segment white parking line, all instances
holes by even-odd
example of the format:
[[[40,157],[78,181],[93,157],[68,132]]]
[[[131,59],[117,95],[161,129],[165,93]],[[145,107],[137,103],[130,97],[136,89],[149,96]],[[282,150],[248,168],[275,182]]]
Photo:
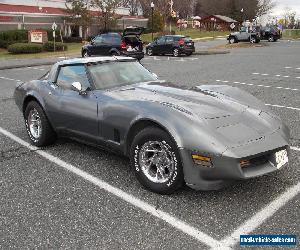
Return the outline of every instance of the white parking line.
[[[239,227],[229,236],[225,238],[221,241],[221,245],[229,247],[233,247],[236,243],[238,243],[240,239],[240,235],[244,235],[248,234],[252,232],[259,227],[267,220],[271,217],[280,209],[296,196],[296,195],[300,193],[300,182],[297,182],[299,183],[287,189],[284,193],[279,196],[273,201],[249,219]]]
[[[268,76],[271,76],[272,78],[272,75],[265,73],[252,73],[252,75]],[[287,75],[283,75],[283,76],[279,74],[275,75],[274,76],[278,77],[289,78],[292,76]],[[296,79],[300,79],[300,77],[295,77]]]
[[[288,67],[290,66],[286,67],[283,68],[287,69],[291,69],[293,67]]]
[[[299,91],[299,89],[295,88],[284,87],[280,86],[275,86],[265,85],[259,84],[259,85],[244,83],[243,81],[242,83],[237,81],[231,83],[243,85],[252,86],[267,88],[271,88],[271,87],[273,88],[287,90],[295,91]],[[229,81],[215,80],[218,82],[229,83]]]
[[[57,165],[67,170],[104,190],[113,195],[138,208],[160,219],[182,232],[192,237],[202,243],[212,248],[216,248],[220,247],[219,242],[210,236],[189,225],[183,221],[159,209],[156,209],[154,206],[139,199],[130,194],[123,191],[122,190],[111,185],[70,164],[50,154],[31,145],[25,141],[6,130],[0,127],[0,133],[11,139],[30,150],[34,150],[38,154],[44,158]]]
[[[297,108],[285,106],[272,104],[265,104],[266,106],[270,106],[275,107],[288,109],[300,111],[300,108]]]
[[[0,79],[8,80],[10,81],[23,82],[20,80],[14,79],[5,77],[1,77],[0,75]]]
[[[293,150],[296,151],[300,151],[300,148],[296,147],[289,147]]]

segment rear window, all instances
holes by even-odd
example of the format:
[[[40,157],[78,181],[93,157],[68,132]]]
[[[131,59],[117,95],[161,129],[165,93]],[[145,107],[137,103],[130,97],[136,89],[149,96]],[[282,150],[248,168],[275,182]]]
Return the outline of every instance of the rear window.
[[[184,38],[185,42],[191,42],[192,40],[192,38],[190,37],[186,37]]]

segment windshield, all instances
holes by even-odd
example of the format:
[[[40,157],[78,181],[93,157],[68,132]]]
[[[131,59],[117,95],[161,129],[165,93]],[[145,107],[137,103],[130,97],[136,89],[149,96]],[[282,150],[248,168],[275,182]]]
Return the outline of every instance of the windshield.
[[[127,85],[135,84],[141,82],[149,82],[158,80],[154,76],[139,63],[137,62],[115,62],[111,63],[107,63],[88,66],[95,85],[96,89],[107,89]]]

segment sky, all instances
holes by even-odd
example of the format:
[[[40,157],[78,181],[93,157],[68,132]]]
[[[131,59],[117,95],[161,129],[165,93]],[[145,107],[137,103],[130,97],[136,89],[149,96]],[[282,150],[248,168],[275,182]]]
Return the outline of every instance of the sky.
[[[277,4],[275,8],[273,9],[272,14],[272,15],[281,16],[285,11],[286,7],[289,7],[291,10],[296,11],[298,18],[300,18],[300,0],[274,0]]]

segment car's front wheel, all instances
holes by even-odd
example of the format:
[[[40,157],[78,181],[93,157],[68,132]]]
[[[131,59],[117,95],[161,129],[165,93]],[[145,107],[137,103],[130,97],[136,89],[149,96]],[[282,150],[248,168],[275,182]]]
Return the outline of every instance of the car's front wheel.
[[[179,50],[180,49],[175,48],[173,51],[173,55],[174,57],[178,57],[180,55]]]
[[[230,37],[228,41],[229,41],[229,44],[233,44],[237,42],[236,38],[234,37]]]
[[[165,131],[155,127],[149,127],[144,129],[136,135],[131,146],[130,156],[131,162],[135,170],[137,178],[142,185],[151,191],[162,194],[171,194],[183,185],[183,171],[180,156],[176,144]]]
[[[85,58],[89,57],[90,56],[87,50],[84,50],[82,53],[82,57]]]
[[[274,42],[274,36],[272,35],[270,35],[268,39],[269,42]]]
[[[40,147],[49,145],[55,142],[56,138],[56,135],[49,122],[43,110],[39,104],[35,101],[30,101],[25,109],[24,116],[27,133],[33,145]]]

